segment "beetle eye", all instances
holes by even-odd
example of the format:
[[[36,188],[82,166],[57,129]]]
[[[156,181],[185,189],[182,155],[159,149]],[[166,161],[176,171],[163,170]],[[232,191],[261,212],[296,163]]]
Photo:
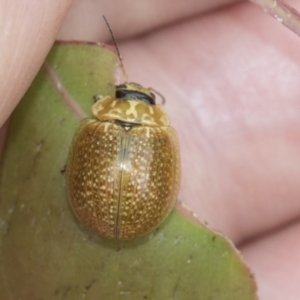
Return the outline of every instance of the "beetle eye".
[[[123,90],[116,90],[116,95],[115,93],[116,98],[123,98],[125,94]]]

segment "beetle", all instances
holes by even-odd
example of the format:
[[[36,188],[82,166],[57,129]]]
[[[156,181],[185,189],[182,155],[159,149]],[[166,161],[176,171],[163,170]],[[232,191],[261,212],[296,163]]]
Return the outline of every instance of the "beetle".
[[[180,181],[180,159],[178,139],[176,131],[170,126],[169,118],[160,106],[156,104],[152,88],[146,88],[136,83],[126,81],[122,84],[116,86],[115,97],[107,96],[95,102],[92,107],[93,118],[86,118],[81,120],[74,135],[67,162],[66,173],[67,192],[69,200],[75,214],[84,225],[97,234],[105,238],[125,240],[135,238],[147,234],[159,225],[167,216],[173,208],[177,198]]]

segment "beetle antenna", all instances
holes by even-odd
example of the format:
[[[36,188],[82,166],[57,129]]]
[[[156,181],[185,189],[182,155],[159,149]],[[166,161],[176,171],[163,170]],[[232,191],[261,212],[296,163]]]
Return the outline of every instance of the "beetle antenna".
[[[116,49],[121,66],[122,72],[125,79],[125,83],[129,82],[128,81],[128,77],[126,72],[124,66],[121,54],[120,53],[117,42],[110,26],[105,16],[103,15],[102,15],[105,22],[108,28],[112,39]]]
[[[162,105],[164,105],[166,102],[166,100],[164,96],[156,90],[150,87],[150,88],[148,89],[152,91],[160,97],[162,101]]]

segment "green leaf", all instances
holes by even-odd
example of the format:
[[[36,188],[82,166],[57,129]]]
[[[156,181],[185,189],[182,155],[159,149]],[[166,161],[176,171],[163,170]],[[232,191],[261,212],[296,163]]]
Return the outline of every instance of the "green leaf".
[[[256,299],[254,282],[251,274],[232,245],[223,237],[200,224],[179,205],[171,215],[156,231],[144,237],[124,242],[103,239],[90,232],[81,225],[74,216],[66,198],[64,175],[63,171],[73,133],[78,123],[80,116],[89,115],[94,95],[114,95],[114,71],[117,57],[107,49],[96,45],[75,43],[71,44],[61,43],[54,46],[45,64],[14,113],[11,123],[1,166],[0,237],[0,284],[1,300],[95,299],[165,300],[170,299],[199,300],[251,300]]]

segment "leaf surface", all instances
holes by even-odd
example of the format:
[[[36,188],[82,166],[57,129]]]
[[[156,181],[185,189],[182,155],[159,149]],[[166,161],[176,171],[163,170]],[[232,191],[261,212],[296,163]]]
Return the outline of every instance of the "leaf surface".
[[[148,300],[153,299],[214,300],[257,300],[255,284],[251,274],[242,261],[239,254],[226,239],[202,225],[180,205],[158,229],[146,236],[135,240],[122,242],[103,239],[86,230],[74,217],[66,197],[64,175],[63,171],[72,137],[80,118],[90,113],[94,95],[114,95],[114,76],[116,57],[111,51],[98,45],[74,43],[58,43],[52,49],[45,64],[14,113],[11,122],[7,141],[1,165],[0,184],[0,291],[2,300],[11,300],[24,299],[37,300],[62,299],[66,300],[83,299],[113,299]]]

